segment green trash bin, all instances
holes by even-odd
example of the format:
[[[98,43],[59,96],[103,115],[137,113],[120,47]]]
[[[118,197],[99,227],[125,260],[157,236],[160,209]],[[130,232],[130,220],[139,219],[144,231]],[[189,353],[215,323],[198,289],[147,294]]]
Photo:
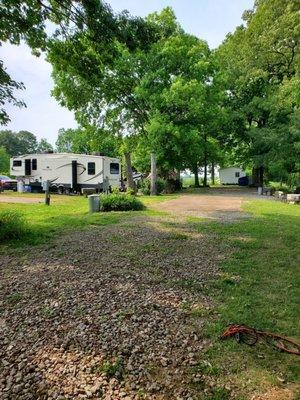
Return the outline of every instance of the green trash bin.
[[[100,210],[100,195],[97,194],[93,194],[88,196],[89,206],[89,211],[90,213],[99,212]]]

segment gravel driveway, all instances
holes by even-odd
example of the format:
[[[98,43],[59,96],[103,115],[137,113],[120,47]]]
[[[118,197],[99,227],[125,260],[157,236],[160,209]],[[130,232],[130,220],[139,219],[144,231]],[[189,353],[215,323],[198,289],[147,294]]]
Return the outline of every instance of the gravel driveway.
[[[42,203],[44,202],[43,198],[27,197],[8,196],[1,196],[0,194],[0,203],[14,203],[29,204]]]
[[[0,399],[7,399],[143,399],[194,399],[195,385],[201,377],[191,372],[198,356],[210,344],[201,337],[203,314],[211,307],[210,300],[198,290],[217,274],[217,263],[222,258],[212,247],[212,240],[193,231],[184,223],[166,219],[138,217],[119,224],[105,227],[93,227],[64,236],[47,245],[32,248],[22,254],[1,256],[0,265]]]

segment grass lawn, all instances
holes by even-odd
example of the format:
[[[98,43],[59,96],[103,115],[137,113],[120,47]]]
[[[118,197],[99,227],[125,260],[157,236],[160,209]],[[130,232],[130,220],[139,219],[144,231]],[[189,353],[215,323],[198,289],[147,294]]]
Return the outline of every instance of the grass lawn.
[[[188,276],[179,282],[184,288],[196,293],[196,297],[205,294],[210,298],[210,306],[197,309],[184,302],[184,310],[188,319],[194,321],[197,334],[203,338],[207,345],[203,350],[199,349],[199,358],[196,365],[190,367],[190,374],[199,376],[193,387],[199,390],[199,400],[250,399],[253,393],[263,393],[272,387],[287,387],[294,393],[295,399],[300,399],[300,393],[296,385],[300,378],[300,368],[297,356],[281,353],[263,343],[252,347],[238,343],[233,339],[220,341],[219,336],[229,323],[246,324],[255,328],[281,334],[299,340],[300,324],[299,312],[300,286],[300,207],[273,201],[252,200],[243,204],[244,211],[251,214],[251,218],[228,223],[187,217],[187,224],[173,216],[171,222],[172,234],[169,238],[175,247],[183,244],[189,247],[189,235],[202,235],[207,239],[208,243],[221,258],[218,277],[210,280],[204,285],[194,285]],[[159,217],[162,224],[170,224],[170,220],[164,220],[165,214],[151,210],[151,203],[173,199],[177,196],[140,197],[149,210],[136,212],[88,214],[88,200],[83,197],[53,195],[51,207],[40,204],[16,204],[0,203],[0,210],[7,209],[22,211],[33,233],[20,244],[36,244],[68,230],[82,229],[91,225],[105,225],[117,223],[134,215]],[[164,250],[170,250],[170,243],[165,249],[163,244],[150,242],[146,244],[136,242],[134,251],[152,255],[154,259],[153,268],[159,262]],[[159,284],[174,285],[174,279],[163,278],[162,270],[156,269],[160,277]],[[0,251],[13,251],[15,243],[0,246]],[[129,251],[122,256],[131,258],[133,263],[138,257]],[[116,235],[110,238],[112,244],[118,239]],[[203,394],[206,387],[210,387],[208,395]],[[137,229],[132,220],[132,229]],[[39,197],[28,193],[28,197]],[[286,400],[280,396],[275,400]]]
[[[246,324],[250,326],[288,336],[299,340],[300,324],[299,312],[300,308],[300,207],[277,202],[259,201],[252,201],[244,205],[244,210],[252,214],[251,219],[229,224],[211,223],[190,221],[191,225],[200,232],[210,235],[222,252],[228,256],[222,263],[220,278],[210,283],[206,289],[216,305],[206,313],[199,311],[199,318],[206,315],[205,335],[212,345],[199,362],[198,369],[205,374],[214,375],[219,384],[227,383],[230,388],[239,388],[239,392],[252,392],[259,387],[280,386],[282,382],[293,384],[300,381],[300,366],[297,356],[281,353],[264,344],[254,346],[240,345],[233,339],[219,341],[220,334],[229,323]],[[300,391],[295,398],[299,399]]]
[[[82,196],[73,196],[51,195],[51,206],[46,206],[43,202],[44,194],[31,194],[17,193],[9,191],[0,194],[0,196],[14,197],[16,198],[21,197],[29,199],[41,198],[41,203],[24,204],[20,203],[10,203],[0,202],[0,212],[3,210],[11,210],[20,212],[25,218],[28,224],[28,231],[31,232],[19,241],[8,244],[9,247],[25,244],[38,244],[61,232],[70,230],[86,228],[89,225],[106,225],[116,223],[122,219],[130,217],[132,215],[158,215],[159,212],[151,210],[132,212],[97,213],[91,214],[88,211],[88,199]],[[177,197],[176,195],[164,195],[160,196],[139,196],[146,207],[154,203],[160,202]],[[7,250],[7,244],[4,249]]]

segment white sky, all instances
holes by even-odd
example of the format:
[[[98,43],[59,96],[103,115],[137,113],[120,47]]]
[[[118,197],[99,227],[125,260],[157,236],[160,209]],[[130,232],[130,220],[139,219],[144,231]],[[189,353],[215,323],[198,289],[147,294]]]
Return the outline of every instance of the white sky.
[[[75,127],[76,123],[73,117],[73,113],[59,106],[55,100],[50,94],[53,84],[51,77],[51,65],[46,62],[43,56],[38,58],[32,55],[29,48],[25,45],[15,46],[4,44],[0,49],[0,58],[3,59],[8,72],[14,80],[24,82],[26,90],[17,92],[17,96],[25,101],[27,108],[20,109],[9,105],[6,108],[11,118],[11,122],[2,128],[16,131],[27,130],[35,134],[39,139],[45,136],[52,144],[56,142],[58,129]],[[244,10],[252,8],[254,0],[153,0],[149,1],[141,0],[109,0],[108,2],[116,12],[126,9],[133,15],[144,16],[154,11],[158,11],[167,6],[172,6],[179,21],[185,30],[207,41],[211,47],[217,47],[222,41],[227,33],[232,31],[242,22],[241,17]]]

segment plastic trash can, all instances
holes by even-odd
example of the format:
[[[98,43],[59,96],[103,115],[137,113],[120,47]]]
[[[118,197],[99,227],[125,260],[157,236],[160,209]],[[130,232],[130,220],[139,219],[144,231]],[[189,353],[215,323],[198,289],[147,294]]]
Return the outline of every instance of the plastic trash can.
[[[17,184],[17,190],[19,193],[23,193],[24,191],[24,185],[23,181],[18,181]]]
[[[90,213],[99,212],[100,210],[100,195],[96,194],[93,194],[88,196],[89,207],[89,211]]]

